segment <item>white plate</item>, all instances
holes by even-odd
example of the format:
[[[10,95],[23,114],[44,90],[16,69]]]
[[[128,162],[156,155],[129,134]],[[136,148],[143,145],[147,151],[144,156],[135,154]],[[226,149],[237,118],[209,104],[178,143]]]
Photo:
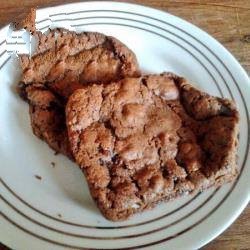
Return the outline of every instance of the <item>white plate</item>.
[[[249,201],[250,191],[249,133],[249,116],[250,84],[248,76],[231,54],[214,39],[196,27],[176,17],[157,10],[132,4],[108,2],[85,2],[38,10],[37,19],[37,27],[45,31],[52,22],[57,26],[73,27],[78,30],[98,31],[118,38],[132,49],[136,54],[143,72],[153,72],[172,71],[193,81],[202,89],[211,94],[230,98],[235,100],[239,108],[241,117],[240,124],[239,165],[241,170],[238,180],[215,190],[211,189],[199,195],[186,197],[157,206],[154,210],[142,213],[125,222],[113,223],[106,220],[102,217],[90,197],[85,180],[77,166],[63,156],[55,156],[46,144],[33,135],[29,124],[28,106],[16,94],[15,87],[20,75],[17,64],[5,50],[11,50],[11,42],[7,38],[8,26],[0,30],[0,82],[0,193],[0,241],[15,249],[76,249],[80,248],[123,249],[133,248],[164,249],[191,249],[198,248],[212,240],[230,225],[242,211]],[[13,38],[18,45],[23,39]],[[51,165],[51,161],[56,163],[55,169]],[[35,175],[41,176],[43,180],[38,180]]]

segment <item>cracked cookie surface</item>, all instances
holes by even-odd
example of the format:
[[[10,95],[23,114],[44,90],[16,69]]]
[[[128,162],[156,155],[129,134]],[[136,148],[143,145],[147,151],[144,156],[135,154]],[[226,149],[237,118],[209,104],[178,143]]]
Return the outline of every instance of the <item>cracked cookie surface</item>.
[[[85,174],[93,198],[106,218],[113,220],[123,220],[135,213],[154,206],[159,201],[172,199],[181,195],[202,190],[212,186],[218,186],[237,177],[236,153],[238,126],[238,113],[233,103],[229,100],[213,97],[194,88],[184,79],[170,73],[165,73],[160,75],[151,75],[135,78],[128,78],[109,84],[94,85],[77,90],[71,95],[66,106],[66,117],[69,139],[72,151],[76,161]]]
[[[44,140],[56,151],[72,157],[68,143],[65,121],[64,108],[68,97],[77,89],[92,83],[106,83],[124,78],[130,76],[140,76],[138,64],[134,53],[118,40],[114,38],[99,33],[91,32],[77,33],[62,29],[56,29],[51,31],[46,35],[39,32],[34,33],[38,42],[36,51],[31,58],[27,55],[20,55],[20,63],[23,71],[22,78],[18,86],[19,93],[30,105],[30,110],[31,124],[35,135]]]

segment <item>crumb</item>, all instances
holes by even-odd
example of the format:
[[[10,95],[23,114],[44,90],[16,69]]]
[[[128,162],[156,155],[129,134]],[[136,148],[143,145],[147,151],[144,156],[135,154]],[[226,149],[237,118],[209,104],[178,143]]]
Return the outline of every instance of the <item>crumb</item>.
[[[56,164],[54,163],[56,162],[51,162],[52,167],[54,168]]]
[[[23,28],[27,30],[32,33],[34,33],[36,30],[35,24],[36,14],[36,10],[35,8],[31,8],[28,13],[23,13],[17,17],[17,19],[13,24],[15,30],[23,29]]]
[[[35,179],[36,177],[39,181],[40,179],[41,181],[42,177],[38,175],[35,175]]]
[[[61,218],[63,216],[59,213],[56,215]]]
[[[60,152],[56,151],[55,150],[54,155],[58,155],[59,153]]]

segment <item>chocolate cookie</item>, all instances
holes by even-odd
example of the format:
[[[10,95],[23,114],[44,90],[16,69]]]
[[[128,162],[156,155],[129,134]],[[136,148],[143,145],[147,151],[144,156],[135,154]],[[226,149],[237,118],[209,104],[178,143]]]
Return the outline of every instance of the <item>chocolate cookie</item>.
[[[185,79],[169,73],[158,75],[151,75],[135,78],[128,78],[106,85],[105,84],[88,86],[75,91],[70,97],[66,106],[66,117],[69,139],[72,151],[76,161],[86,176],[92,197],[105,217],[111,220],[123,220],[135,213],[154,206],[159,201],[172,199],[182,195],[203,190],[212,186],[217,186],[234,179],[237,175],[236,155],[238,124],[239,120],[237,111],[233,103],[228,100],[211,96],[192,87]]]
[[[27,55],[20,55],[20,61],[23,72],[21,81],[18,86],[20,95],[30,104],[30,109],[31,123],[34,133],[39,137],[44,140],[55,150],[71,157],[71,154],[67,142],[67,136],[64,115],[64,109],[67,99],[75,90],[91,83],[106,83],[124,78],[130,76],[137,76],[140,74],[137,61],[134,53],[123,44],[115,38],[92,32],[77,33],[62,29],[56,29],[51,31],[46,35],[39,32],[35,33],[38,43],[36,52],[31,58]]]

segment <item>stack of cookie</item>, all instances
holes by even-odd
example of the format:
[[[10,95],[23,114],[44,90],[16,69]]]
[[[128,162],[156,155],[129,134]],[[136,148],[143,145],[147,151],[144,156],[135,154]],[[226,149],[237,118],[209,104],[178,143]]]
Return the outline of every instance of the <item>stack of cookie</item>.
[[[160,201],[173,199],[185,194],[201,191],[212,186],[218,186],[234,179],[237,175],[236,153],[239,116],[233,101],[211,96],[195,88],[183,78],[171,73],[164,73],[156,75],[141,75],[135,54],[121,42],[115,38],[92,32],[77,33],[61,29],[54,29],[46,35],[39,32],[35,32],[38,41],[37,50],[31,58],[27,55],[20,55],[20,63],[23,72],[18,88],[20,96],[29,103],[31,123],[34,134],[43,140],[54,150],[65,155],[77,163],[86,176],[91,194],[103,215],[110,220],[123,220],[135,213],[152,207]]]

